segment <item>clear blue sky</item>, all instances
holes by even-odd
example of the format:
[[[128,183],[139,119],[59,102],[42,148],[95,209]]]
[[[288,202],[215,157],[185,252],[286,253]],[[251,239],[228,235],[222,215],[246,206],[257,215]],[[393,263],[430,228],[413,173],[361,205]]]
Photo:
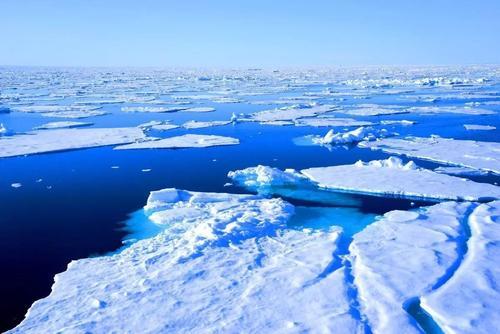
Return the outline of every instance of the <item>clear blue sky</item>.
[[[389,64],[445,64],[500,63],[500,0],[316,0],[303,1],[285,0],[214,0],[210,1],[166,0],[0,0],[0,64],[6,65],[123,66],[215,66],[222,67],[245,66],[295,66]]]

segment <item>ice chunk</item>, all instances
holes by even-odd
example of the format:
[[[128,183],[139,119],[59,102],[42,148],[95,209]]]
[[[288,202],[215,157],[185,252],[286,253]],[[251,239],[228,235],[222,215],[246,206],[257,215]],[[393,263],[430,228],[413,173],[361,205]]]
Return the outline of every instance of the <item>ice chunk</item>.
[[[297,106],[278,109],[268,110],[257,112],[251,115],[250,120],[261,122],[290,121],[294,121],[300,118],[311,117],[324,113],[331,111],[336,107],[332,105],[314,105],[303,107]]]
[[[169,148],[201,148],[213,146],[234,145],[239,144],[239,140],[235,138],[212,135],[203,135],[188,134],[180,136],[172,137],[159,140],[142,142],[118,146],[114,148],[119,150],[128,149],[140,149]]]
[[[444,167],[438,167],[434,169],[434,172],[452,175],[461,176],[483,176],[488,175],[488,172],[465,167],[464,167],[442,166]]]
[[[360,127],[350,131],[335,133],[334,130],[329,130],[327,134],[323,137],[319,136],[311,136],[309,137],[314,144],[327,145],[347,144],[352,143],[356,143],[362,141],[368,141],[393,135],[385,129],[380,130],[369,127]]]
[[[192,120],[194,121],[189,121],[183,124],[182,126],[187,129],[193,129],[210,127],[215,126],[220,126],[227,125],[231,123],[231,121],[205,121],[207,122],[201,121],[196,121]]]
[[[296,121],[294,125],[301,126],[327,127],[335,127],[366,126],[373,125],[373,122],[363,121],[358,121],[351,118],[345,118],[323,117],[318,117],[316,118],[302,118]]]
[[[161,332],[166,330],[174,332],[279,332],[284,331],[317,332],[326,330],[337,332],[362,332],[364,327],[351,310],[345,271],[341,269],[324,276],[324,271],[332,260],[340,230],[319,231],[286,229],[286,222],[293,211],[292,207],[279,199],[263,199],[257,196],[189,192],[175,189],[166,189],[158,193],[153,192],[148,201],[155,203],[155,220],[164,229],[157,236],[136,242],[118,254],[73,261],[65,272],[57,275],[50,295],[32,305],[24,321],[11,333],[53,333],[69,329],[85,332]]]
[[[135,112],[156,113],[161,113],[174,112],[184,110],[188,108],[175,106],[176,107],[149,107],[139,106],[137,107],[123,107],[120,109],[124,112]]]
[[[101,116],[109,114],[109,113],[105,111],[95,110],[90,110],[86,111],[82,110],[74,110],[72,111],[48,112],[45,112],[41,114],[41,115],[45,117],[62,118],[76,119],[92,117]]]
[[[459,114],[476,115],[487,115],[496,114],[496,112],[486,109],[472,108],[468,106],[463,107],[453,106],[439,106],[441,107],[433,106],[424,106],[422,107],[412,107],[408,109],[409,112],[416,113],[428,113],[432,114],[449,113]]]
[[[200,113],[208,112],[212,112],[216,110],[215,108],[211,107],[193,107],[191,108],[187,108],[181,111],[188,112],[202,112]]]
[[[35,131],[8,137],[0,137],[0,157],[8,157],[57,151],[70,150],[93,147],[131,143],[146,138],[141,129],[137,128],[91,128],[87,129],[68,129],[46,130]]]
[[[485,125],[466,124],[465,125],[464,123],[464,128],[467,130],[495,130],[496,128],[495,126]]]
[[[35,128],[36,129],[50,129],[69,128],[78,127],[89,126],[93,124],[94,123],[84,122],[63,121],[59,121],[61,122],[49,122]]]
[[[374,150],[381,150],[388,153],[397,154],[454,165],[457,165],[500,174],[500,143],[449,139],[432,136],[431,138],[411,137],[400,139],[387,138],[372,142],[364,142],[359,144],[360,147],[370,148]]]
[[[500,256],[500,200],[490,203],[481,205],[472,212],[468,219],[471,235],[467,243],[467,251],[462,262],[451,278],[438,288],[421,298],[421,304],[424,310],[429,313],[445,332],[456,333],[492,333],[500,329],[500,291],[497,285],[500,280],[500,268],[497,263]]]
[[[461,223],[467,219],[468,213],[477,205],[469,203],[446,202],[416,211],[393,211],[386,214],[379,220],[355,235],[349,248],[352,259],[352,270],[360,304],[360,312],[366,316],[374,333],[422,333],[415,321],[405,308],[414,298],[424,295],[432,290],[437,282],[447,279],[447,275],[461,257],[461,248],[466,239],[466,227]]]
[[[443,174],[439,174],[432,171],[418,168],[412,161],[404,165],[400,158],[392,157],[385,160],[378,160],[365,163],[358,160],[357,164],[305,169],[300,172],[324,188],[372,194],[407,197],[444,199],[477,201],[478,200],[488,200],[500,198],[500,187],[484,183],[478,183],[468,180]]]
[[[361,104],[355,109],[343,111],[345,110],[340,111],[346,114],[357,116],[373,116],[388,115],[397,114],[408,113],[408,111],[400,108],[396,108],[392,106],[388,106],[371,104]]]

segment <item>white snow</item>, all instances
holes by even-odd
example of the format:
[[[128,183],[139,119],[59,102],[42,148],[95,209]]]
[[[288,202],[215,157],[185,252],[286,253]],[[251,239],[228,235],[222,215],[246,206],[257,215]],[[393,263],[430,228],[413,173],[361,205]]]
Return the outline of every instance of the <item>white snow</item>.
[[[500,279],[500,268],[497,263],[500,256],[500,201],[481,205],[473,211],[468,220],[471,232],[471,236],[467,243],[468,247],[465,257],[453,276],[443,285],[422,298],[422,307],[429,313],[445,332],[454,333],[468,333],[472,334],[481,333],[487,334],[496,332],[500,326],[500,291],[497,286]]]
[[[466,167],[454,166],[441,166],[443,167],[438,167],[434,169],[434,172],[452,175],[461,176],[483,176],[488,175],[488,172],[470,168]]]
[[[412,162],[405,164],[398,158],[392,157],[385,160],[377,160],[366,163],[359,161],[352,165],[346,165],[305,169],[300,172],[322,187],[332,189],[347,191],[395,196],[442,199],[463,200],[468,200],[472,201],[494,199],[500,198],[500,187],[484,183],[480,183],[419,168]]]
[[[250,332],[362,332],[362,324],[352,315],[345,270],[338,270],[323,278],[318,279],[329,264],[336,249],[339,230],[319,231],[286,229],[286,222],[294,208],[279,199],[263,199],[257,196],[190,192],[173,189],[166,189],[151,193],[146,209],[151,220],[165,229],[156,237],[136,242],[119,254],[73,261],[65,272],[57,275],[50,295],[32,305],[25,320],[10,333],[53,333],[61,331],[80,332],[180,332],[227,333]]]
[[[201,148],[213,146],[234,145],[239,144],[239,140],[235,138],[212,135],[207,135],[188,134],[184,135],[178,136],[152,141],[148,141],[118,146],[114,148],[119,150],[130,149],[155,149],[162,148],[166,149],[171,148]]]
[[[0,157],[8,157],[33,154],[50,152],[94,147],[129,143],[146,138],[141,129],[137,128],[91,128],[87,129],[68,129],[46,130],[35,131],[8,137],[0,137]]]
[[[331,111],[336,107],[332,105],[316,105],[314,106],[310,106],[304,107],[296,106],[277,109],[261,111],[252,114],[250,120],[261,122],[290,121],[294,121],[300,118],[311,117],[324,113]]]
[[[389,138],[371,142],[363,142],[358,145],[361,147],[370,148],[373,150],[381,150],[388,153],[404,155],[443,163],[453,165],[457,165],[500,174],[500,143],[450,139],[433,136],[429,138],[415,137],[408,137],[404,139],[399,139]]]
[[[41,114],[41,115],[45,117],[62,118],[77,119],[90,117],[101,116],[108,114],[109,113],[105,111],[95,110],[90,110],[86,111],[82,110],[73,110],[71,111],[49,112],[45,112]]]
[[[495,130],[496,128],[495,126],[485,125],[468,124],[464,124],[464,128],[467,130]]]
[[[194,129],[210,127],[227,125],[231,123],[231,121],[196,121],[192,120],[185,123],[181,126],[187,129]]]
[[[35,128],[36,129],[50,129],[69,128],[87,126],[93,125],[92,124],[94,123],[86,122],[81,122],[65,121],[62,121],[58,122],[49,122]]]
[[[415,121],[405,120],[383,120],[379,122],[384,125],[400,125],[407,126],[412,125],[416,123]]]

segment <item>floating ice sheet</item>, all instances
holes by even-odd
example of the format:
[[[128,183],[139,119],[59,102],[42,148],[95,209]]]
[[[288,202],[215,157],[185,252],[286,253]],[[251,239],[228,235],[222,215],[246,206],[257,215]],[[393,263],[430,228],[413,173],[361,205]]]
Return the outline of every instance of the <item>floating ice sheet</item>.
[[[111,145],[124,144],[146,139],[141,129],[137,128],[90,128],[88,129],[68,129],[46,130],[35,131],[23,134],[0,138],[0,157],[8,157],[67,150],[71,150],[85,148]]]
[[[36,129],[50,129],[69,128],[87,126],[93,125],[92,124],[94,123],[84,122],[63,121],[59,121],[61,122],[52,122],[46,123],[40,126],[36,127]]]
[[[361,147],[370,148],[374,150],[381,150],[387,153],[405,155],[409,157],[414,157],[452,165],[457,165],[500,174],[500,143],[492,142],[485,142],[465,140],[460,140],[436,137],[425,138],[419,137],[410,137],[403,139],[387,138],[372,142],[363,142],[358,145]]]
[[[239,140],[235,138],[212,135],[207,135],[188,134],[180,136],[172,137],[158,140],[142,142],[118,146],[114,148],[119,150],[134,149],[152,149],[195,148],[201,148],[215,146],[235,145],[239,144]]]

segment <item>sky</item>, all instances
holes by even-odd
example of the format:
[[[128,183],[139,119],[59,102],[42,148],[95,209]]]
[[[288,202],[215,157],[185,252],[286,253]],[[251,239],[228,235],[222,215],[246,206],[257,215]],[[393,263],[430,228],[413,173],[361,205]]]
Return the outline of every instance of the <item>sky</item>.
[[[303,0],[210,0],[177,0],[0,0],[0,65],[95,66],[240,67],[393,65],[500,64],[500,0]]]

